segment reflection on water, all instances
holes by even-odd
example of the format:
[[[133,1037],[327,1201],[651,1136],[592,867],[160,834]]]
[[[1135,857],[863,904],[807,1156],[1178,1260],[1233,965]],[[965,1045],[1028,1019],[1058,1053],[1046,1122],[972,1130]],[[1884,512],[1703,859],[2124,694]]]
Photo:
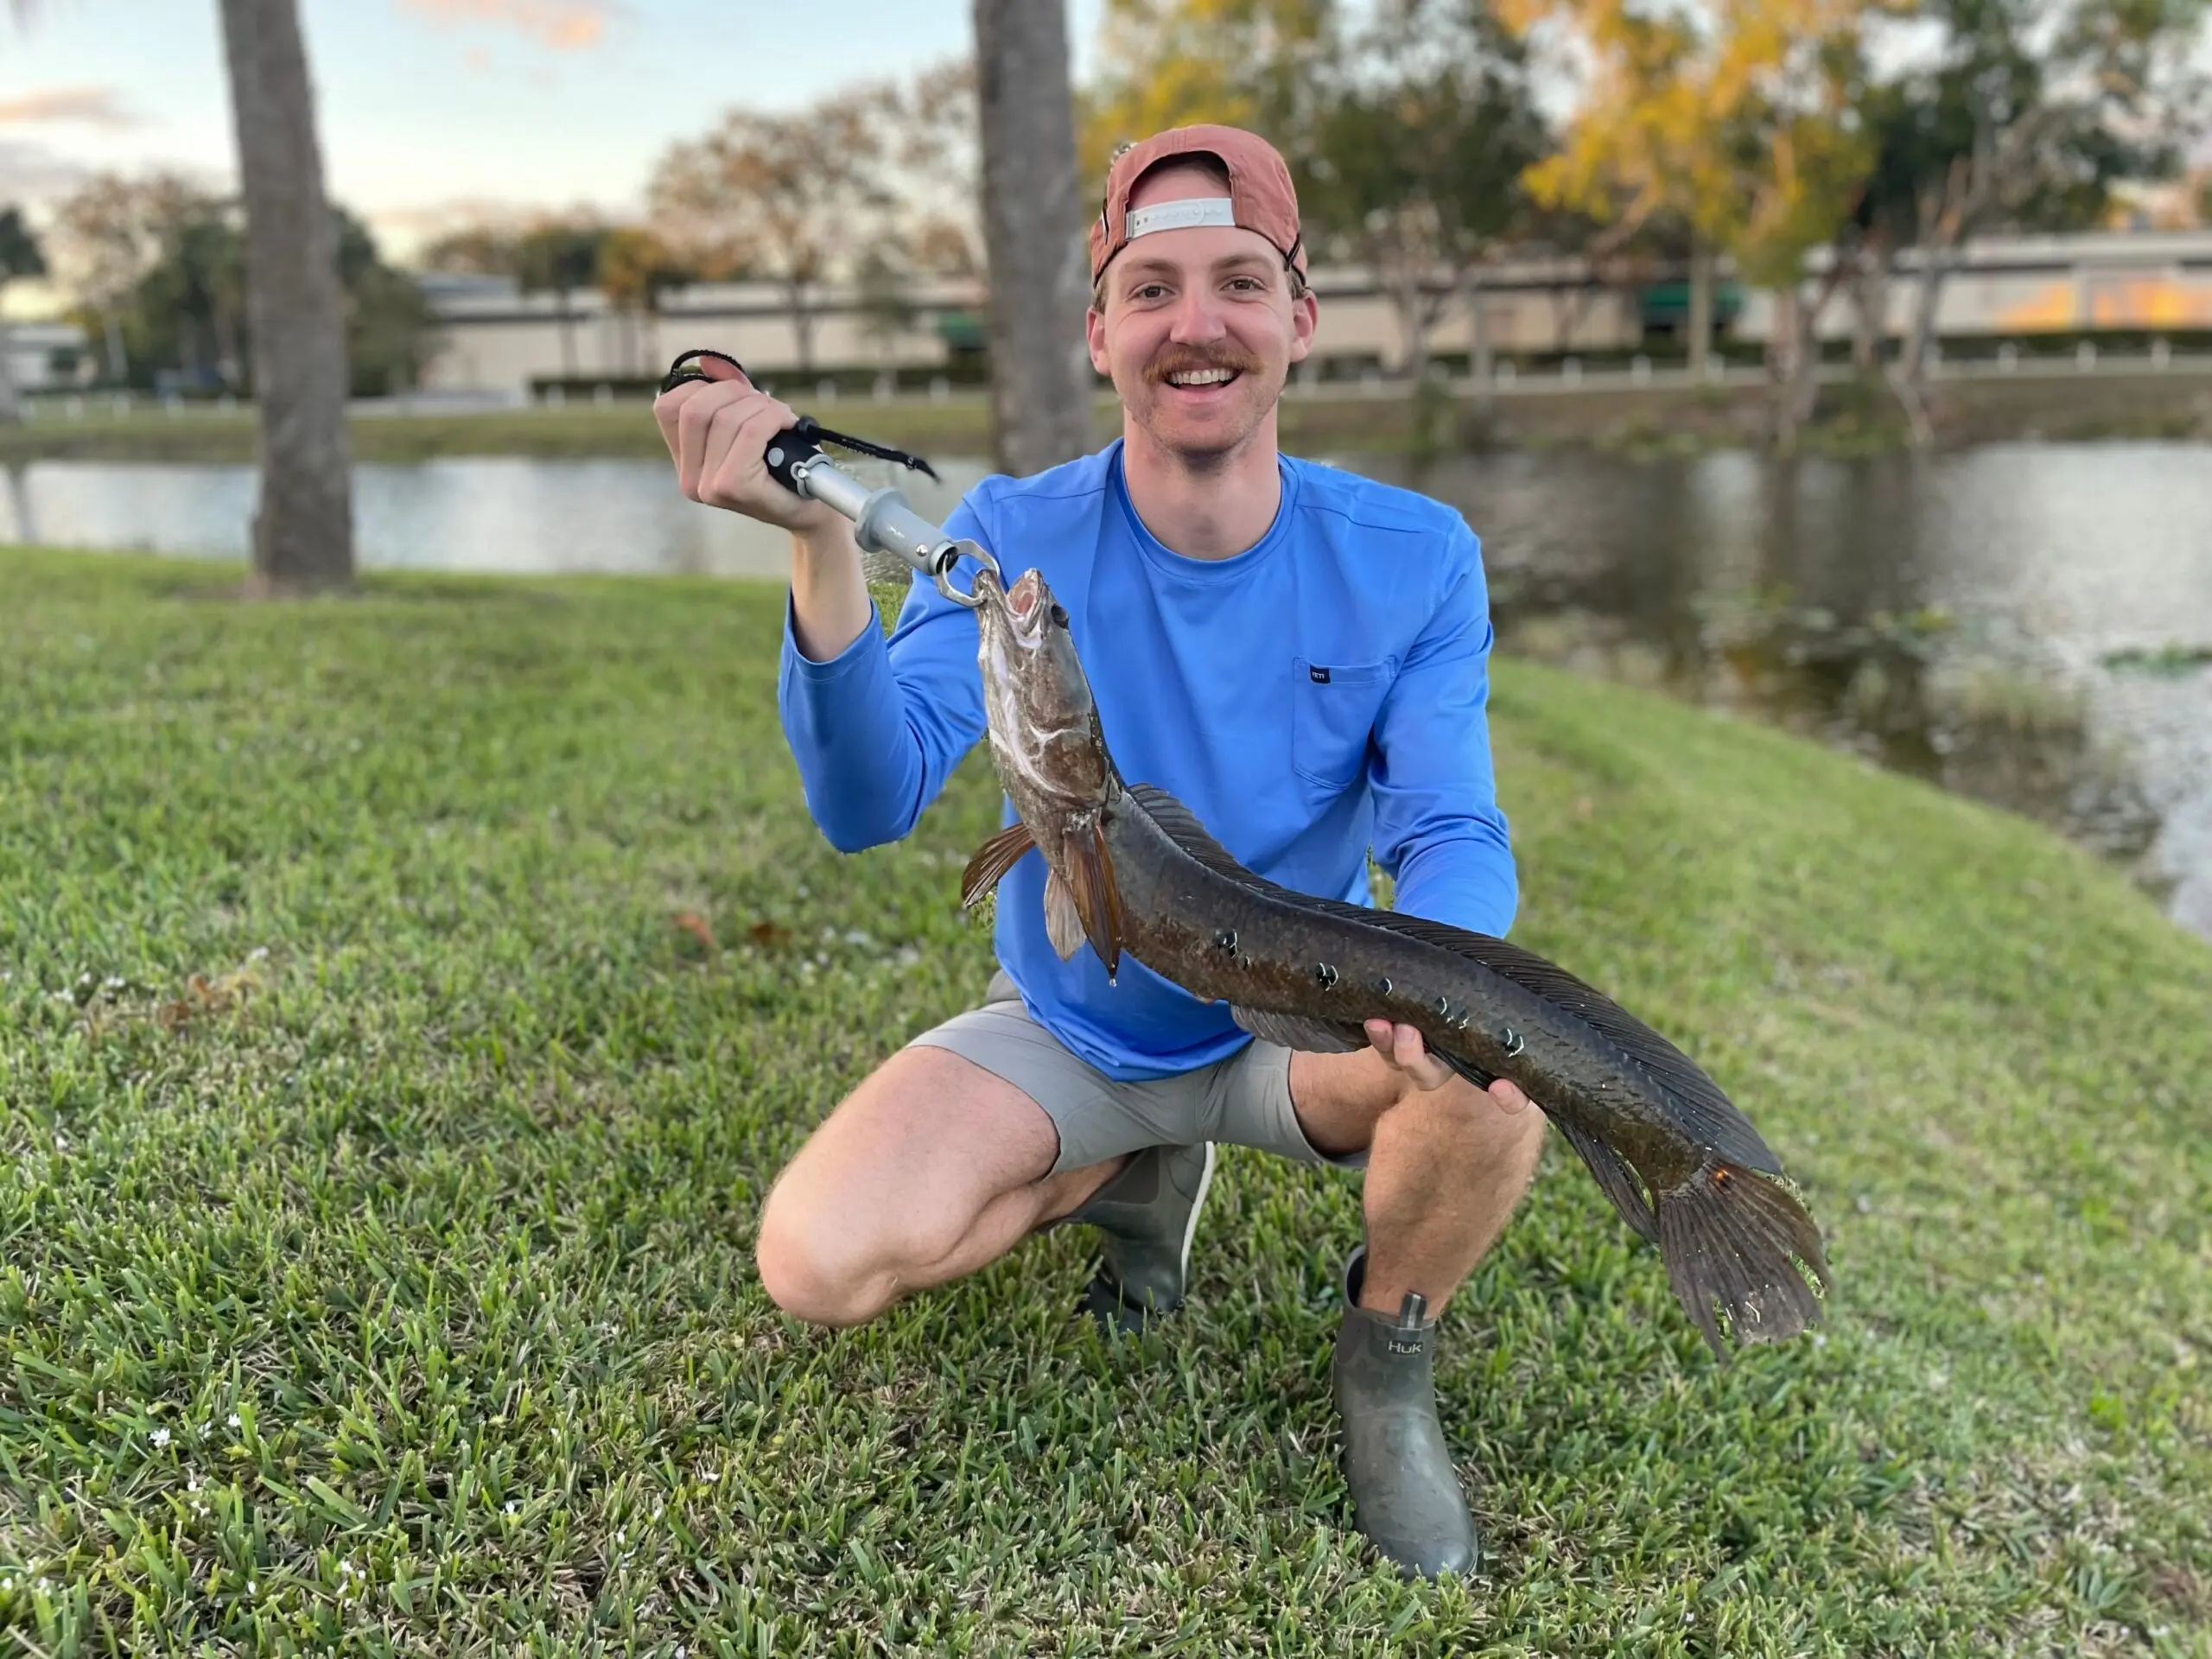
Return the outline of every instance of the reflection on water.
[[[1428,469],[1419,486],[1460,509],[1483,537],[1502,649],[1770,719],[1961,791],[2025,811],[2130,864],[2186,925],[2212,937],[2212,453],[2200,445],[1998,446],[1959,454],[1778,463],[1741,453],[1646,464],[1572,453],[1462,458]],[[643,571],[783,576],[789,557],[782,534],[680,499],[658,462],[461,459],[358,470],[357,533],[365,565],[519,572]],[[242,558],[255,489],[251,467],[41,462],[0,480],[0,538]],[[941,517],[983,467],[941,462],[945,484],[901,474],[899,484],[919,511]]]
[[[1997,446],[1961,454],[1781,463],[1741,453],[1649,464],[1567,454],[1470,458],[1429,469],[1420,486],[1459,507],[1483,535],[1501,649],[1772,720],[1961,792],[2030,813],[2130,865],[2185,925],[2212,937],[2212,452],[2198,445]]]
[[[545,574],[646,573],[787,576],[789,540],[777,530],[683,499],[674,490],[667,464],[632,461],[554,461],[470,456],[405,466],[365,465],[355,468],[356,553],[364,567]],[[256,469],[249,466],[44,461],[7,470],[0,497],[0,539],[236,559],[246,556],[256,493]],[[973,463],[938,464],[944,483],[901,471],[899,487],[919,511],[942,516],[985,468]],[[874,481],[891,481],[888,465],[859,461],[848,468]]]

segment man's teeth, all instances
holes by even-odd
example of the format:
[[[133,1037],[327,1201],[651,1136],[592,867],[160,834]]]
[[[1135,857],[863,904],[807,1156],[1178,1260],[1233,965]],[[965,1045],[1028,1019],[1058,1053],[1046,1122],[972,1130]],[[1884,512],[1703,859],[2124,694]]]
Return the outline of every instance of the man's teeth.
[[[1225,383],[1234,378],[1236,372],[1226,368],[1215,368],[1200,371],[1172,372],[1167,377],[1170,384],[1179,386],[1197,386]]]

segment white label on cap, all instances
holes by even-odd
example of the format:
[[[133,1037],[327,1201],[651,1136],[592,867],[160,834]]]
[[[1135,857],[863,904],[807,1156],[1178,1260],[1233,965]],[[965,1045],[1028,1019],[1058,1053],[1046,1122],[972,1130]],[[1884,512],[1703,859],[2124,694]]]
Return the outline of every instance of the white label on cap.
[[[1206,226],[1234,226],[1236,223],[1231,200],[1223,197],[1171,200],[1135,210],[1126,214],[1126,235],[1132,239],[1155,232]]]

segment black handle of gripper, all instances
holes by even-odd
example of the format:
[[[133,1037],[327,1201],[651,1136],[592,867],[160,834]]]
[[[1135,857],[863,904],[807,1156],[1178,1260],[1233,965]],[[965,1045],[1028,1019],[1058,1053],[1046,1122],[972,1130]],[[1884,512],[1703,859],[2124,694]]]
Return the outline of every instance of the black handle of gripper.
[[[814,424],[810,419],[804,416],[797,426],[779,432],[770,440],[764,458],[767,472],[780,484],[795,493],[801,493],[794,471],[798,465],[822,454],[821,448],[809,430]]]

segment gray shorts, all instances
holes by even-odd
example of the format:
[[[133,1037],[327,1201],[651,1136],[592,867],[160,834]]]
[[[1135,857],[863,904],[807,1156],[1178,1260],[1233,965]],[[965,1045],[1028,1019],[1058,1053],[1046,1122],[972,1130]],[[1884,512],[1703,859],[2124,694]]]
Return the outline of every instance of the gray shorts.
[[[1256,1040],[1224,1060],[1177,1076],[1134,1082],[1116,1082],[1069,1051],[1029,1014],[1012,982],[1001,970],[992,977],[982,1004],[914,1037],[910,1045],[948,1049],[1023,1091],[1046,1112],[1056,1128],[1060,1144],[1054,1171],[1081,1167],[1148,1147],[1214,1141],[1252,1147],[1302,1162],[1359,1169],[1366,1164],[1365,1150],[1338,1158],[1323,1154],[1306,1140],[1294,1112],[1288,1085],[1290,1049]]]

